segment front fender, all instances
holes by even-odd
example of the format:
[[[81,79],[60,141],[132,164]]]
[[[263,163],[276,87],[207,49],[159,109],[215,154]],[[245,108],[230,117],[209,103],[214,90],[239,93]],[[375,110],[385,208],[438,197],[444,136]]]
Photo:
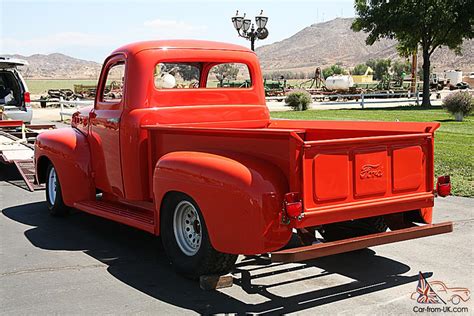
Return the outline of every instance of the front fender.
[[[36,175],[40,183],[46,182],[44,178],[48,162],[49,161],[53,164],[57,172],[61,186],[64,203],[69,206],[73,206],[74,202],[94,199],[95,189],[91,175],[91,158],[89,146],[87,138],[79,131],[73,128],[62,128],[41,133],[36,139],[35,148],[35,159]]]
[[[164,155],[157,163],[154,171],[153,184],[156,205],[160,205],[166,194],[172,191],[178,191],[187,194],[193,198],[199,206],[203,215],[209,235],[211,243],[216,250],[226,253],[239,254],[255,254],[269,252],[280,248],[286,244],[291,236],[292,231],[289,226],[281,224],[280,218],[281,204],[283,196],[288,190],[287,180],[280,169],[268,162],[241,154],[217,154],[198,152],[175,152]],[[159,209],[156,221],[159,223]]]

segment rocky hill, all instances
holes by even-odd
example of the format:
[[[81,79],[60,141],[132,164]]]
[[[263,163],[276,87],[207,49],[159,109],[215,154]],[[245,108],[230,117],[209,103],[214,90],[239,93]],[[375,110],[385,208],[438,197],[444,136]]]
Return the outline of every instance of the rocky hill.
[[[260,58],[264,71],[284,70],[299,71],[312,71],[316,66],[325,67],[335,63],[340,63],[349,68],[373,58],[398,58],[395,40],[381,40],[370,46],[365,45],[366,34],[362,32],[353,32],[350,27],[354,18],[337,18],[330,21],[314,24],[305,28],[287,39],[268,45],[263,46],[257,49],[257,53]],[[459,68],[465,71],[474,71],[474,40],[463,43],[463,56],[457,56],[447,49],[437,49],[432,58],[433,65],[438,72],[447,69]]]
[[[20,68],[20,70],[26,79],[97,79],[100,73],[101,64],[95,62],[78,59],[59,53],[47,54],[49,55],[37,54],[29,56],[15,55],[5,55],[10,57],[22,59],[28,61],[29,65]]]

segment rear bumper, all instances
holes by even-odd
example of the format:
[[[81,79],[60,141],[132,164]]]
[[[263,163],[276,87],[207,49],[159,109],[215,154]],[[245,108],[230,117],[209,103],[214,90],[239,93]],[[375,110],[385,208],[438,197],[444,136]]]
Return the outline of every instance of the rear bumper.
[[[376,200],[372,200],[348,203],[344,203],[340,205],[334,205],[311,209],[305,209],[302,220],[294,222],[294,228],[300,228],[309,227],[355,219],[383,215],[431,207],[434,205],[434,195],[430,192],[424,192],[401,196],[388,197]]]
[[[423,237],[452,232],[453,228],[452,222],[443,222],[445,223],[423,225],[387,232],[358,237],[337,241],[283,250],[271,253],[271,258],[272,262],[297,262],[356,250],[374,246]]]
[[[31,107],[26,108],[26,111],[15,107],[10,107],[12,108],[5,108],[4,115],[8,118],[12,120],[17,120],[30,123],[32,121],[33,113]]]

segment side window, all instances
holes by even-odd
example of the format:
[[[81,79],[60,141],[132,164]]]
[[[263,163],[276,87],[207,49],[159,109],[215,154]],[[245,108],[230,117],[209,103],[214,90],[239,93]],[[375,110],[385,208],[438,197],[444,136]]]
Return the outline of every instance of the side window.
[[[106,77],[106,81],[105,86],[102,92],[101,101],[113,103],[117,103],[120,102],[123,96],[124,80],[125,70],[125,66],[124,62],[120,62],[109,68]]]
[[[244,64],[240,63],[222,63],[212,67],[209,72],[206,84],[206,88],[248,88],[252,86],[252,83],[248,66]]]
[[[154,73],[154,79],[155,87],[159,89],[174,89],[199,88],[199,83],[201,71],[201,63],[168,63],[160,63],[156,65]]]

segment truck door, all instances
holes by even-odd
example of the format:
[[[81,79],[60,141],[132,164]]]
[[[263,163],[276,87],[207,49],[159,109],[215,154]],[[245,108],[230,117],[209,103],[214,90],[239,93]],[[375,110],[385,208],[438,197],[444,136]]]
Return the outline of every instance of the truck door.
[[[124,197],[121,167],[120,142],[120,121],[124,105],[124,96],[125,88],[124,84],[125,68],[125,60],[123,56],[113,56],[106,61],[102,71],[98,86],[94,109],[90,112],[90,129],[89,138],[91,147],[92,159],[92,165],[96,187],[105,193],[110,193],[119,197]]]

